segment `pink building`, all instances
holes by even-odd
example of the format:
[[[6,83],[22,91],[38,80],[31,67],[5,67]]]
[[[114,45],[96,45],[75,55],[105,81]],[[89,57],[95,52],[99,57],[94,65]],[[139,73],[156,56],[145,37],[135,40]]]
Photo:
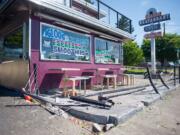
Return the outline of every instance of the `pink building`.
[[[25,0],[21,1],[17,0],[0,0],[0,62],[1,60],[0,69],[0,85],[7,87],[18,89],[24,87],[27,83],[29,86],[34,77],[34,70],[36,70],[35,78],[36,87],[43,91],[55,88],[60,88],[64,87],[63,82],[63,78],[66,76],[78,76],[89,75],[94,76],[97,68],[107,68],[112,70],[106,71],[100,71],[100,74],[104,74],[111,73],[116,74],[122,71],[120,69],[123,65],[123,50],[122,45],[125,40],[132,39],[131,30],[131,20],[99,0],[93,0],[91,4],[83,0]],[[96,83],[96,78],[94,79],[90,79],[87,83]],[[62,68],[70,69],[67,71],[63,71]],[[69,70],[71,69],[79,69],[77,70]]]

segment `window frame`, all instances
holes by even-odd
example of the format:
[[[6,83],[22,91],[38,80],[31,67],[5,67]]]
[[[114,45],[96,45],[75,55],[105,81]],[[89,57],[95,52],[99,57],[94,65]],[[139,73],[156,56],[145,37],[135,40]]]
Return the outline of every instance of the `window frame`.
[[[94,60],[95,64],[99,64],[110,65],[120,65],[124,64],[120,62],[121,58],[120,60],[121,54],[121,49],[122,43],[113,41],[111,40],[106,39],[98,37],[95,37],[94,40]],[[96,40],[98,39],[108,41],[116,43],[119,43],[119,56],[118,63],[100,63],[96,62]],[[123,50],[123,47],[122,48]]]
[[[67,29],[54,25],[48,24],[49,23],[40,22],[40,60],[45,61],[52,61],[67,62],[82,63],[91,63],[92,51],[92,36],[88,34],[85,34],[78,32]],[[90,42],[89,43],[89,49],[90,47],[89,54],[89,60],[87,61],[73,60],[58,59],[53,59],[43,58],[41,57],[42,51],[42,27],[43,25],[51,27],[62,30],[77,34],[82,35],[88,37],[89,37]]]
[[[23,47],[24,47],[23,44],[24,33],[23,32],[23,25],[21,25],[23,24],[19,25],[11,30],[12,31],[9,31],[3,35],[3,44],[2,48],[4,52],[6,47],[5,41],[6,43],[6,39],[7,37],[12,35],[17,32],[21,29],[22,31],[21,30],[22,34],[22,43],[21,45],[22,47],[17,49],[22,49],[22,53],[21,51],[22,55],[22,58],[11,56],[3,56],[3,59],[7,59],[14,60],[23,59]]]

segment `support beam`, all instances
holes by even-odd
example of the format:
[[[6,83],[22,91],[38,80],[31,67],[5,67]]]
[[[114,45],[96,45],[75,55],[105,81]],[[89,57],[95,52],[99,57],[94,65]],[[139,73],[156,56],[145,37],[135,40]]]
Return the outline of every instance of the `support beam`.
[[[23,59],[26,59],[27,55],[26,57],[27,45],[27,23],[25,21],[23,24]]]

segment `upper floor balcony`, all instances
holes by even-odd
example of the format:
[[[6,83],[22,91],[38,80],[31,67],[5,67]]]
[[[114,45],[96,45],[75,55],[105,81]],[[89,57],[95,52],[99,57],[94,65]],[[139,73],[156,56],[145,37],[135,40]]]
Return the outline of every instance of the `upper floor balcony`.
[[[25,0],[21,1],[17,0],[0,0],[0,13],[5,6],[8,2],[14,2],[15,7],[17,7],[17,10],[22,9],[26,9],[30,11],[34,11],[34,13],[38,13],[35,15],[39,15],[39,13],[41,13],[56,16],[60,16],[72,22],[77,22],[82,25],[98,30],[102,30],[102,29],[107,32],[109,32],[118,37],[121,37],[125,39],[133,39],[131,34],[132,32],[132,23],[131,19],[130,19],[116,10],[106,4],[100,0]],[[15,10],[11,12],[13,13],[17,12]],[[25,6],[27,7],[25,8],[21,8]],[[32,4],[26,4],[28,3],[26,2],[30,3]]]
[[[132,23],[131,19],[130,19],[116,10],[109,6],[103,2],[99,0],[53,0],[50,2],[58,3],[62,4],[78,11],[95,18],[101,21],[114,27],[114,28],[118,28],[129,33],[132,33]]]
[[[130,19],[124,15],[120,13],[116,10],[99,0],[70,0],[70,7],[74,9],[89,15],[94,17],[95,18],[99,20],[116,28],[118,28],[129,33],[132,33],[132,23],[131,19]]]

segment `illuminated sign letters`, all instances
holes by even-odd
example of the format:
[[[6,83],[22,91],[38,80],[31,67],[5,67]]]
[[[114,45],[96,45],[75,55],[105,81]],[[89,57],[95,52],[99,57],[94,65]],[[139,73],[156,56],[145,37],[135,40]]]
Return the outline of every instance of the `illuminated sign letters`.
[[[154,23],[165,21],[170,20],[170,14],[164,14],[166,15],[162,15],[150,18],[142,20],[139,21],[139,25],[141,26]]]

